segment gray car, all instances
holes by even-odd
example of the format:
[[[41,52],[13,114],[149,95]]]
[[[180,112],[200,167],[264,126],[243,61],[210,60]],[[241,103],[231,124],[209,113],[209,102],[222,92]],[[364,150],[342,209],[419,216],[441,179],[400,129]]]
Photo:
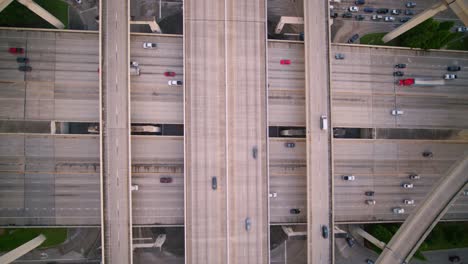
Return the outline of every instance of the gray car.
[[[246,231],[249,231],[251,228],[251,220],[248,216],[245,220],[245,227]]]
[[[341,53],[337,53],[336,55],[335,53],[335,59],[340,60],[341,60],[345,59],[345,55]]]
[[[212,178],[212,189],[215,190],[217,189],[217,178],[218,177],[214,176]]]

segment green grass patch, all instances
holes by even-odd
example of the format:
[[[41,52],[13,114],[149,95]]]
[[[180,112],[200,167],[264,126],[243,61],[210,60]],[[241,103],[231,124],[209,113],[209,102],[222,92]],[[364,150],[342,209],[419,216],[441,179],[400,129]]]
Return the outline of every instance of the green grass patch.
[[[384,45],[384,41],[383,43],[382,38],[386,33],[371,33],[365,35],[360,38],[360,44],[377,45]]]
[[[45,248],[54,246],[62,243],[66,240],[67,236],[67,228],[23,228],[21,229],[4,229],[2,234],[0,236],[0,251],[9,251],[27,242],[41,234],[43,234],[46,238],[39,248]]]
[[[0,26],[11,27],[20,27],[43,28],[55,28],[50,24],[44,20],[26,7],[16,1],[14,1],[0,13]],[[36,3],[48,11],[61,21],[65,26],[66,29],[68,26],[68,5],[64,2],[60,0],[35,0]]]
[[[438,250],[450,249],[457,248],[468,248],[468,222],[446,222],[444,223],[438,223],[423,243],[420,248],[421,251]]]
[[[421,252],[435,250],[442,250],[458,248],[468,248],[468,242],[468,222],[448,222],[444,223],[438,223],[417,251],[414,257],[421,260],[425,260],[425,258]],[[375,237],[387,244],[399,228],[401,224],[374,224],[372,225],[367,225],[366,230]],[[380,254],[382,250],[372,244],[368,243],[366,245],[376,252]]]
[[[375,225],[370,225],[366,226],[366,230],[372,235],[381,241],[387,243],[390,241],[393,236],[398,230],[401,225],[399,224],[373,224]],[[374,245],[366,241],[366,245],[374,251],[379,254],[383,251],[382,250]],[[422,254],[420,250],[419,250],[415,253],[414,258],[421,260],[426,260],[426,259]]]
[[[447,49],[452,50],[461,50],[468,51],[468,37],[464,37],[453,41],[447,45]]]
[[[373,33],[367,34],[361,37],[360,40],[360,44],[376,45],[395,46],[400,46],[399,40],[397,39],[395,39],[387,43],[384,43],[382,40],[383,36],[388,33],[386,32],[382,32],[384,33]]]

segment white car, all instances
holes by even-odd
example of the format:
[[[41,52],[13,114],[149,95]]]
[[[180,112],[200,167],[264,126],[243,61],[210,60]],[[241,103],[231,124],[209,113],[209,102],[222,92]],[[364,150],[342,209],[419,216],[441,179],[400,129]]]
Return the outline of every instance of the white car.
[[[402,110],[395,109],[391,111],[391,114],[394,116],[403,115],[404,113],[404,111]]]
[[[355,176],[353,175],[346,175],[342,176],[342,179],[346,181],[353,181],[355,180]]]
[[[137,185],[132,185],[131,187],[131,191],[138,191],[139,190],[139,186]]]
[[[347,9],[351,12],[358,12],[359,10],[360,9],[356,6],[351,6]]]
[[[130,64],[131,67],[139,67],[139,63],[135,61],[131,61]]]
[[[157,44],[155,43],[148,42],[144,42],[143,44],[143,48],[148,49],[156,48],[157,46]]]
[[[456,32],[463,32],[461,33],[466,32],[468,31],[468,28],[466,27],[460,26],[456,28]]]
[[[366,200],[366,204],[371,205],[375,205],[376,203],[376,201],[374,200]]]
[[[419,180],[420,178],[421,177],[417,174],[410,174],[409,177],[409,179],[414,180]]]
[[[277,196],[277,192],[272,192],[274,193],[270,193],[269,196],[271,198],[276,198]]]
[[[159,127],[158,126],[150,125],[132,125],[131,128],[131,132],[134,133],[143,133],[147,132],[150,133],[157,133],[161,131]]]
[[[95,134],[99,133],[99,125],[90,125],[88,128],[88,133]]]
[[[457,79],[457,75],[455,74],[445,74],[444,77],[444,79],[448,80]]]
[[[392,210],[394,214],[403,214],[405,212],[403,208],[397,207],[395,208],[392,209]]]
[[[183,84],[182,81],[173,80],[169,80],[171,81],[168,81],[168,85],[173,86],[179,86]]]
[[[414,205],[414,200],[410,199],[406,199],[403,201],[405,205]]]
[[[411,189],[415,186],[411,183],[403,183],[402,186],[403,188],[407,189]]]
[[[372,15],[371,19],[374,20],[381,20],[383,17],[380,15]]]
[[[384,21],[388,22],[392,22],[395,21],[395,18],[391,16],[385,16]]]

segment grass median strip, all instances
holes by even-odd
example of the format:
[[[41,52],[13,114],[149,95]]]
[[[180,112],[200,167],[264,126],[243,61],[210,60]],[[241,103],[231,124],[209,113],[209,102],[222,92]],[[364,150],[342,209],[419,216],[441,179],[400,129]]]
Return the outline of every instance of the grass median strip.
[[[16,248],[29,241],[42,234],[46,237],[46,240],[41,244],[39,248],[45,248],[50,247],[61,244],[66,240],[67,236],[67,228],[25,228],[11,229],[7,229],[3,229],[0,233],[0,251],[9,251]]]

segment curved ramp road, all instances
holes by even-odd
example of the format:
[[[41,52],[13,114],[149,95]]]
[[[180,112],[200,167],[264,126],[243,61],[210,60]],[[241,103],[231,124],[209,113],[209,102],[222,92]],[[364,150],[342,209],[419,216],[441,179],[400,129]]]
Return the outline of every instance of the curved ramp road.
[[[403,263],[409,259],[414,254],[415,250],[430,232],[438,221],[447,210],[450,204],[454,201],[461,190],[465,187],[468,182],[468,154],[465,154],[461,160],[454,165],[445,177],[441,179],[425,201],[419,207],[416,212],[409,216],[385,248],[377,260],[376,264],[388,264]]]

